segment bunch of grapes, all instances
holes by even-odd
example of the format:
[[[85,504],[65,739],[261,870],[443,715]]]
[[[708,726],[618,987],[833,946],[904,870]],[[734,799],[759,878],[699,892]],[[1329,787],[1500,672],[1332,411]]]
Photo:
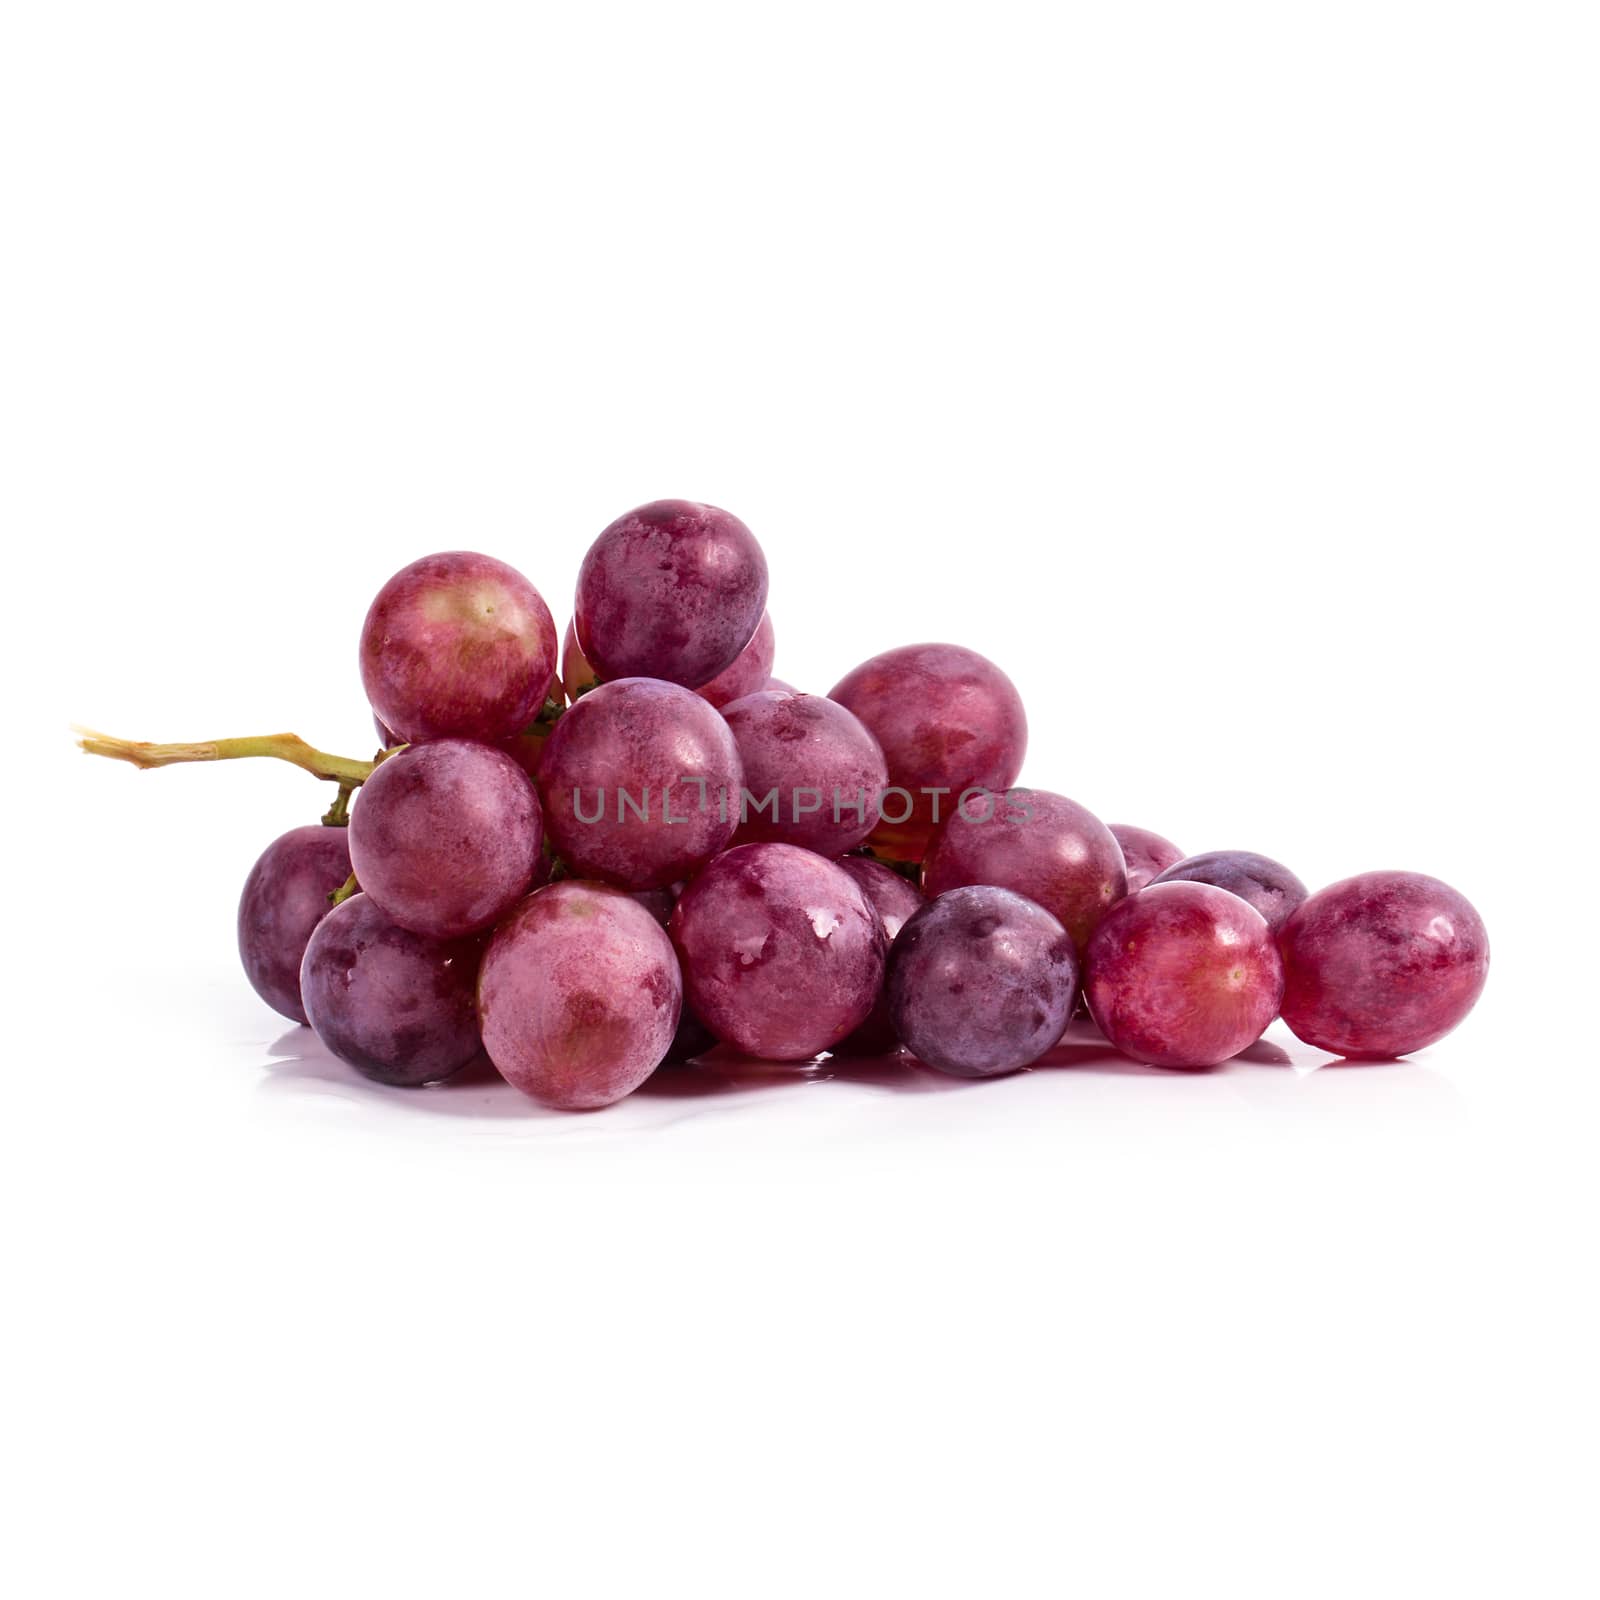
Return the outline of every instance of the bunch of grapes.
[[[746,525],[712,505],[666,500],[637,508],[604,529],[584,558],[563,646],[544,598],[522,574],[490,557],[457,551],[421,559],[390,578],[371,605],[359,640],[360,673],[383,747],[371,762],[327,755],[288,735],[154,746],[85,733],[83,748],[147,767],[252,755],[290,760],[338,787],[323,824],[294,828],[268,846],[248,876],[238,910],[239,952],[249,980],[269,1006],[313,1029],[333,1054],[378,1082],[410,1088],[444,1081],[484,1055],[508,1081],[546,1105],[579,1111],[617,1102],[658,1069],[725,1046],[774,1063],[905,1050],[929,1067],[970,1078],[1018,1071],[1056,1047],[1080,1003],[1117,1050],[1169,1069],[1213,1066],[1247,1048],[1278,1015],[1305,1042],[1350,1057],[1394,1057],[1433,1043],[1463,1019],[1484,985],[1489,952],[1481,918],[1453,888],[1415,872],[1367,872],[1312,894],[1286,866],[1244,851],[1190,855],[1145,829],[1106,824],[1065,795],[1017,785],[1028,737],[1024,705],[1009,678],[984,656],[953,644],[911,644],[864,661],[820,698],[776,681],[766,559]]]

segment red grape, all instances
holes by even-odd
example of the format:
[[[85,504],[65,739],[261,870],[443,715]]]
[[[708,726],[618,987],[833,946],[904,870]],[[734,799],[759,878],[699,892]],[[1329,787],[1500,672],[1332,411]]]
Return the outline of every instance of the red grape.
[[[346,828],[313,824],[288,831],[267,847],[248,875],[239,905],[237,923],[239,951],[247,977],[260,997],[282,1015],[303,1024],[307,1019],[300,993],[300,965],[313,929],[331,909],[329,896],[343,885],[352,871]]]
[[[848,708],[869,728],[884,752],[890,784],[910,796],[890,795],[872,839],[885,852],[908,861],[920,861],[925,853],[938,819],[948,817],[961,793],[975,787],[1003,793],[1020,771],[1027,744],[1027,719],[1016,689],[1001,670],[976,652],[949,644],[921,644],[890,650],[858,666],[835,686],[829,696]],[[905,810],[905,821],[893,820]]]
[[[768,682],[775,655],[775,636],[769,612],[764,611],[755,633],[732,664],[710,681],[700,686],[697,692],[719,710],[738,699],[761,690]]]
[[[303,958],[300,983],[311,1026],[332,1054],[378,1082],[413,1088],[445,1079],[477,1057],[481,1046],[474,996],[481,940],[434,940],[394,925],[366,894],[357,893],[332,910],[314,930]]]
[[[392,920],[411,931],[437,938],[455,938],[488,928],[526,892],[540,864],[543,827],[537,793],[522,769],[500,749],[466,740],[442,739],[409,747],[381,763],[362,788],[349,824],[352,864],[363,889]]]
[[[1185,852],[1165,838],[1149,830],[1131,825],[1107,824],[1122,850],[1126,867],[1128,893],[1132,894],[1143,888],[1158,874],[1183,859]]]
[[[365,690],[377,719],[407,743],[456,735],[490,742],[518,735],[537,717],[550,691],[557,663],[555,624],[540,594],[520,573],[491,557],[469,552],[450,552],[422,558],[387,581],[369,610],[361,636],[360,663]]]
[[[689,883],[673,913],[669,929],[683,966],[687,996],[695,1012],[719,1038],[760,1059],[802,1061],[834,1046],[867,1019],[882,983],[886,939],[881,921],[852,877],[836,864],[798,847],[775,842],[739,846],[720,855]]]
[[[1016,1071],[1032,1063],[1060,1042],[1078,993],[1079,966],[1072,939],[1059,920],[1035,902],[1000,886],[977,885],[952,889],[919,909],[904,925],[890,952],[887,988],[890,1011],[898,1035],[921,1063],[963,1077],[983,1077]]]
[[[614,521],[600,534],[584,558],[578,578],[575,613],[576,639],[602,681],[649,675],[692,688],[709,683],[733,663],[755,633],[765,607],[768,578],[765,557],[749,529],[739,519],[716,507],[682,500],[664,500],[641,506]]]
[[[737,823],[742,772],[733,735],[721,715],[690,689],[656,679],[626,678],[600,685],[583,696],[560,718],[546,745],[539,776],[539,790],[555,849],[577,873],[633,889],[662,887],[685,878],[729,843]]]
[[[560,678],[567,702],[575,704],[580,697],[598,684],[599,678],[577,641],[574,623],[569,620],[563,638]]]
[[[1083,807],[1065,797],[1042,790],[1017,788],[991,802],[976,800],[957,808],[936,834],[923,868],[923,888],[932,897],[962,885],[987,884],[1010,889],[1042,905],[1068,929],[1080,952],[1100,918],[1126,893],[1126,874],[1121,848],[1108,828]]]
[[[1464,1019],[1483,990],[1490,960],[1485,926],[1470,902],[1436,878],[1412,872],[1375,871],[1342,880],[1309,897],[1289,918],[1280,936],[1287,976],[1281,1014],[1292,1031],[1308,1044],[1348,1057],[1382,1059],[1408,1054],[1436,1042]]]
[[[1254,1043],[1277,1014],[1283,990],[1283,965],[1265,918],[1245,901],[1224,890],[1198,882],[1155,883],[1111,908],[1090,937],[1085,958],[1085,989],[1092,1018],[1116,1048],[1136,1060],[1161,1067],[1188,1068],[1215,1066]]]
[[[924,896],[916,886],[898,872],[878,861],[863,856],[845,856],[837,863],[857,883],[881,921],[890,949],[905,923],[924,903]],[[856,1056],[888,1054],[899,1046],[884,987],[880,993],[867,1020],[835,1048],[836,1054]]]
[[[484,1043],[495,1066],[513,1085],[543,1103],[564,1110],[598,1109],[625,1097],[650,1075],[671,1046],[679,1021],[683,985],[670,939],[650,911],[624,892],[596,884],[568,880],[537,891],[496,931],[483,961],[477,993]]]
[[[874,737],[856,717],[835,701],[817,696],[759,691],[722,708],[739,750],[745,795],[737,843],[776,841],[795,844],[828,856],[837,856],[862,844],[877,819],[877,799],[888,781],[883,756]]]
[[[1215,851],[1188,857],[1162,870],[1151,882],[1158,883],[1190,881],[1210,884],[1235,894],[1259,911],[1275,935],[1307,896],[1307,887],[1291,870],[1270,858],[1246,851]]]

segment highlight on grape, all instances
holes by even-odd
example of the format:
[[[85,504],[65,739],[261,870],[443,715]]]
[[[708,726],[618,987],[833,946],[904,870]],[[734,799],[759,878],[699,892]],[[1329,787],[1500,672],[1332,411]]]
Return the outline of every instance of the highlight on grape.
[[[1248,850],[1193,854],[1145,827],[1107,823],[1062,793],[1019,785],[1029,726],[1019,691],[998,665],[959,644],[902,644],[856,665],[824,696],[773,678],[776,646],[765,556],[748,526],[719,507],[671,499],[635,508],[604,528],[586,554],[563,636],[539,590],[518,570],[478,552],[442,552],[410,563],[379,589],[356,642],[360,675],[382,747],[369,758],[334,756],[289,733],[160,745],[77,729],[84,751],[144,768],[256,757],[291,762],[334,788],[320,822],[297,824],[267,845],[246,880],[237,913],[240,962],[257,995],[370,1080],[404,1090],[439,1084],[483,1060],[537,1102],[571,1112],[612,1105],[655,1074],[735,1051],[774,1063],[869,1055],[976,1079],[1019,1071],[1050,1057],[1079,1007],[1131,1059],[1178,1071],[1212,1067],[1247,1049],[1278,1016],[1305,1042],[1350,1058],[1400,1057],[1435,1043],[1468,1015],[1486,983],[1490,949],[1481,917],[1457,890],[1420,872],[1364,872],[1312,893],[1288,866]]]

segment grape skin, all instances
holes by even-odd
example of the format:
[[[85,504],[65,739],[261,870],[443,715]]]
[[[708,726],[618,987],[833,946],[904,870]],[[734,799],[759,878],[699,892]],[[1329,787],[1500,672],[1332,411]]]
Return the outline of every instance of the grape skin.
[[[603,684],[582,696],[559,720],[544,749],[538,789],[555,850],[577,874],[631,889],[661,888],[686,878],[727,845],[737,825],[742,769],[733,735],[721,715],[691,690],[658,679],[629,678]]]
[[[538,715],[550,691],[557,664],[557,637],[550,611],[532,583],[506,564],[479,553],[456,551],[426,557],[401,570],[383,586],[367,614],[360,641],[360,666],[367,697],[379,722],[406,743],[455,736],[493,742],[518,736]]]
[[[713,680],[733,663],[755,633],[765,607],[768,583],[766,560],[750,530],[735,516],[712,505],[665,499],[636,508],[605,528],[586,554],[578,577],[574,621],[577,642],[603,682],[641,675],[660,678],[694,689]]]
[[[466,740],[442,739],[411,746],[384,761],[362,787],[352,813],[349,828],[352,863],[361,886],[393,921],[414,932],[436,938],[455,938],[487,929],[526,892],[540,864],[543,824],[536,789],[518,765],[500,749]]]
[[[1127,893],[1132,894],[1143,888],[1159,874],[1184,858],[1185,851],[1160,835],[1138,826],[1119,824],[1107,824],[1123,853],[1127,876]]]
[[[770,614],[764,610],[755,633],[731,665],[695,691],[719,710],[733,701],[768,686],[775,653],[775,636]],[[600,680],[578,643],[574,623],[569,621],[563,639],[560,679],[568,701],[575,702],[579,696],[595,686]]]
[[[1272,859],[1247,851],[1215,851],[1188,857],[1162,870],[1151,882],[1157,883],[1190,881],[1210,884],[1241,897],[1264,917],[1275,936],[1307,896],[1307,887],[1291,870]]]
[[[1472,1009],[1487,980],[1490,947],[1482,918],[1462,894],[1436,878],[1413,872],[1377,871],[1342,880],[1309,897],[1288,920],[1279,936],[1287,974],[1281,1014],[1292,1031],[1308,1044],[1351,1058],[1382,1059],[1405,1055],[1432,1044],[1456,1027]]]
[[[1109,911],[1090,939],[1085,959],[1085,990],[1092,1018],[1118,1050],[1138,1061],[1167,1068],[1199,1068],[1218,1065],[1256,1041],[1277,1014],[1283,991],[1283,967],[1272,932],[1261,914],[1239,897],[1209,884],[1183,881],[1152,884]]]
[[[597,884],[565,881],[534,892],[494,934],[479,976],[478,1003],[485,1047],[496,1067],[509,1082],[541,1103],[562,1110],[593,1110],[616,1102],[640,1086],[665,1056],[678,1030],[683,985],[671,941],[650,911],[625,892]]]
[[[669,929],[683,968],[686,992],[694,1011],[718,1038],[761,1060],[802,1061],[829,1050],[868,1017],[881,985],[886,941],[882,923],[851,876],[834,863],[798,847],[774,842],[738,846],[717,857],[691,882],[675,907]]]
[[[846,856],[837,863],[855,881],[880,919],[890,949],[906,921],[925,903],[925,897],[913,883],[891,868],[866,856]],[[881,987],[872,1011],[864,1023],[835,1047],[835,1054],[852,1056],[885,1055],[898,1049],[900,1043],[891,1015],[885,986]]]
[[[686,1000],[681,1010],[678,1028],[663,1060],[663,1064],[682,1064],[708,1051],[718,1043],[717,1039],[694,1014]],[[630,891],[630,897],[647,910],[664,929],[669,925],[671,913],[685,885],[680,883],[664,888]]]
[[[759,691],[767,685],[775,657],[775,635],[769,612],[764,610],[755,633],[730,665],[710,681],[700,686],[696,692],[719,710],[745,696]]]
[[[938,818],[948,817],[962,791],[976,786],[1003,793],[1019,774],[1027,747],[1027,720],[1020,696],[1005,673],[978,653],[958,646],[938,643],[907,646],[885,652],[852,669],[829,693],[857,716],[875,736],[885,756],[890,784],[911,794],[911,810],[906,822],[891,821],[907,804],[897,796],[873,834],[872,842],[897,859],[916,862],[924,857]],[[943,796],[924,795],[923,788],[946,790]]]
[[[1032,1063],[1060,1042],[1078,993],[1079,966],[1073,941],[1059,921],[1041,906],[1007,889],[982,884],[955,888],[922,906],[902,927],[889,957],[888,998],[892,1020],[900,1038],[921,1063],[956,1076],[982,1077],[1014,1072]]]
[[[735,701],[722,710],[738,748],[747,798],[736,843],[774,841],[795,844],[832,858],[860,846],[877,821],[877,799],[888,782],[882,750],[864,725],[839,703],[822,697],[762,691]],[[774,793],[776,801],[758,812],[756,805]]]
[[[1108,828],[1083,806],[1063,796],[1038,789],[1014,788],[1007,799],[996,799],[992,807],[975,800],[967,811],[952,814],[935,837],[923,867],[923,889],[932,897],[959,886],[985,884],[1008,888],[1037,902],[1064,924],[1081,952],[1091,932],[1108,909],[1126,894],[1126,871],[1121,848]]]
[[[330,895],[344,884],[352,871],[346,828],[315,824],[292,829],[270,843],[249,872],[239,903],[237,925],[239,952],[246,975],[258,995],[281,1015],[304,1025],[307,1019],[300,992],[300,966],[313,929],[331,910]]]
[[[335,908],[318,925],[307,946],[301,969],[301,988],[311,1026],[332,1054],[376,1081],[397,1087],[417,1087],[446,1079],[480,1055],[481,1045],[475,1003],[475,985],[481,950],[480,940],[435,940],[394,925],[366,894],[357,893]]]

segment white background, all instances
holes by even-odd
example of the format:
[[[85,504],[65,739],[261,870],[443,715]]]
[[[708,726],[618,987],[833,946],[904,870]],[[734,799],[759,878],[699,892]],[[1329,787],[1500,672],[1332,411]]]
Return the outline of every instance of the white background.
[[[1593,1594],[1596,1429],[1593,652],[1597,315],[1595,27],[1584,4],[572,6],[78,5],[11,7],[0,38],[0,300],[7,747],[4,1455],[0,1573],[17,1596],[982,1595]],[[327,801],[303,773],[255,764],[143,775],[74,754],[69,719],[155,740],[291,730],[347,754],[371,748],[354,656],[364,606],[390,571],[430,549],[479,547],[525,570],[564,621],[585,544],[622,509],[671,494],[733,508],[766,545],[782,676],[818,691],[882,647],[945,638],[988,652],[1019,682],[1033,723],[1026,778],[1196,849],[1248,846],[1286,860],[1314,885],[1373,866],[1432,871],[1476,901],[1495,946],[1486,998],[1458,1034],[1406,1065],[1343,1069],[1293,1041],[1206,1077],[1142,1073],[1099,1058],[981,1086],[778,1080],[642,1095],[606,1114],[561,1119],[488,1082],[411,1096],[364,1086],[254,1000],[232,950],[236,891],[259,849]]]

